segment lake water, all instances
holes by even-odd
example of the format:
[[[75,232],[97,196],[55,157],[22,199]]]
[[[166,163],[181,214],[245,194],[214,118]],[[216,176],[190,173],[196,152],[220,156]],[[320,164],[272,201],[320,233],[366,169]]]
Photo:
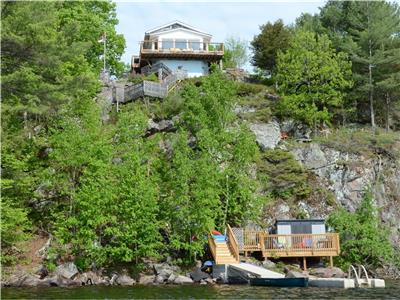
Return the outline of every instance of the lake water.
[[[400,299],[400,281],[386,281],[386,288],[380,289],[338,289],[306,288],[286,288],[256,287],[245,285],[227,285],[205,286],[196,285],[176,286],[145,286],[123,287],[96,287],[90,286],[86,287],[74,288],[2,288],[2,299]]]

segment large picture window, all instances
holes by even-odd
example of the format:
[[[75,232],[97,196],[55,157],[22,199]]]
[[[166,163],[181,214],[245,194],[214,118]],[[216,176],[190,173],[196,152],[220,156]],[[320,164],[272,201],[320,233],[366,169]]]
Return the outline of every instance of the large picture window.
[[[162,40],[162,49],[168,49],[173,48],[173,40],[171,39],[164,39],[166,40]]]
[[[190,40],[189,43],[189,48],[193,49],[194,50],[199,50],[201,49],[201,45],[200,40]]]
[[[182,49],[186,49],[187,47],[187,41],[183,39],[176,39],[175,42],[175,48]]]

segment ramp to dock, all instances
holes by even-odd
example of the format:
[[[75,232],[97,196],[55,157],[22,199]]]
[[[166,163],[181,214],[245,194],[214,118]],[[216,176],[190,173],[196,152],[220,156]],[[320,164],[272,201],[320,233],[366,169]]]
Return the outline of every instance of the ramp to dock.
[[[256,277],[263,278],[283,278],[286,276],[283,274],[271,271],[262,267],[257,266],[247,263],[237,263],[235,264],[229,264],[229,267],[231,267],[237,271],[249,274]]]

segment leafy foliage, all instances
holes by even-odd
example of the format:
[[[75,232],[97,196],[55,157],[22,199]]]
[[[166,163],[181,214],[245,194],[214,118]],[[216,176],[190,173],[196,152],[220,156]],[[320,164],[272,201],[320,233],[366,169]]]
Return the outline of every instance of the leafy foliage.
[[[336,231],[340,233],[341,247],[342,254],[338,259],[340,264],[347,269],[350,264],[362,264],[368,266],[376,267],[381,266],[391,261],[393,257],[393,249],[388,239],[388,232],[379,219],[378,212],[373,202],[373,198],[371,192],[367,190],[360,207],[355,213],[348,212],[343,209],[338,211],[330,216],[328,220],[328,224],[333,227]]]
[[[261,31],[259,35],[255,36],[251,44],[253,52],[252,64],[262,70],[267,71],[273,73],[275,69],[278,51],[285,51],[289,47],[289,43],[291,36],[290,30],[286,27],[281,19],[280,19],[274,23],[269,22],[259,27]]]
[[[315,126],[324,123],[330,124],[336,110],[342,106],[343,102],[344,89],[351,87],[352,82],[349,77],[351,76],[351,65],[347,58],[346,54],[341,52],[336,53],[326,35],[316,36],[313,33],[305,31],[298,31],[290,44],[290,48],[285,52],[278,53],[277,72],[276,79],[279,85],[279,89],[283,94],[283,98],[278,105],[278,109],[282,114]]]
[[[242,68],[246,64],[248,60],[247,49],[247,41],[243,40],[239,38],[230,37],[226,39],[224,46],[224,51],[223,64],[224,68]]]

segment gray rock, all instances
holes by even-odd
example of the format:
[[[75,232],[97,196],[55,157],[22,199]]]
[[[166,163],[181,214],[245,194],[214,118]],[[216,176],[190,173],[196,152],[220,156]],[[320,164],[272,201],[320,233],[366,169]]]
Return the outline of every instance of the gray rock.
[[[123,274],[124,275],[120,275],[115,279],[116,284],[123,286],[131,286],[135,284],[135,280],[130,277],[129,275]]]
[[[286,278],[307,278],[308,276],[300,272],[295,271],[291,270],[289,271],[288,271],[285,277]]]
[[[176,279],[176,275],[174,274],[172,274],[168,277],[167,282],[170,283],[174,283],[175,279]]]
[[[254,107],[248,106],[244,106],[236,105],[233,111],[234,111],[235,114],[239,114],[250,113],[256,112],[256,108]]]
[[[155,276],[153,275],[142,275],[139,280],[139,284],[146,285],[153,284],[155,280]]]
[[[337,267],[332,267],[327,268],[318,268],[310,270],[309,274],[317,277],[324,278],[344,278],[346,274],[339,268]]]
[[[180,275],[179,275],[175,278],[174,283],[177,284],[188,284],[193,283],[193,280],[190,278],[186,276]]]
[[[67,279],[72,279],[79,273],[77,268],[75,264],[73,262],[69,262],[62,265],[60,265],[56,268],[55,273],[55,274]]]
[[[208,284],[214,285],[216,283],[217,279],[208,278],[204,280],[206,281],[205,282]]]
[[[281,133],[279,123],[276,121],[272,121],[269,123],[256,123],[250,124],[250,130],[255,134],[256,140],[258,144],[262,150],[273,149],[276,147],[281,140]]]
[[[262,262],[262,266],[267,269],[274,269],[276,266],[277,265],[273,262],[267,259],[266,259]]]
[[[164,277],[160,275],[157,275],[155,279],[155,283],[160,284],[166,283],[165,282],[167,279]]]
[[[209,278],[209,274],[202,271],[201,270],[200,268],[196,267],[190,274],[190,279],[191,277],[194,282],[200,282],[201,280]]]

